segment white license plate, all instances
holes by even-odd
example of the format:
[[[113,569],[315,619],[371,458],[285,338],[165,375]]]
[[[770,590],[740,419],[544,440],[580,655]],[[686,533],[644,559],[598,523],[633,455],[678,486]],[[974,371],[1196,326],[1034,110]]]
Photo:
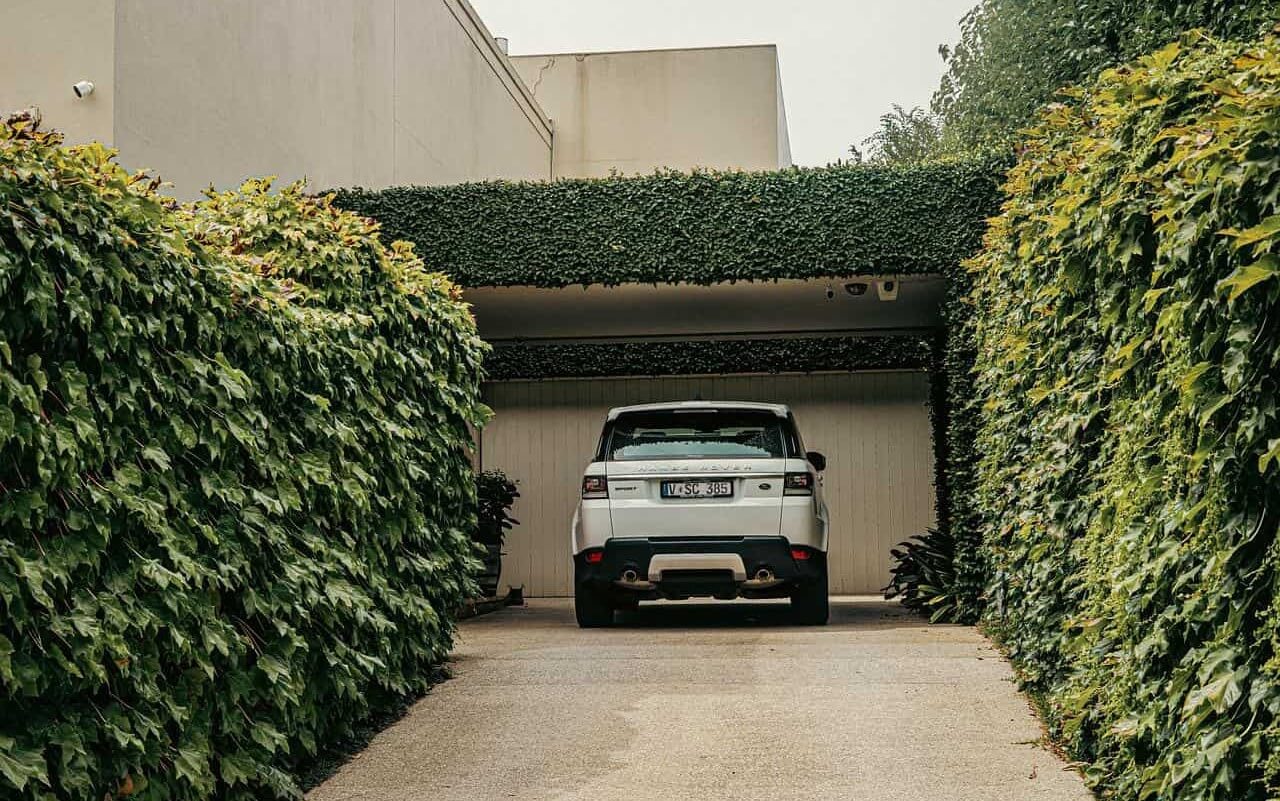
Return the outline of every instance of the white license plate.
[[[661,497],[666,498],[718,498],[729,497],[733,496],[732,483],[728,481],[663,481],[661,488]]]

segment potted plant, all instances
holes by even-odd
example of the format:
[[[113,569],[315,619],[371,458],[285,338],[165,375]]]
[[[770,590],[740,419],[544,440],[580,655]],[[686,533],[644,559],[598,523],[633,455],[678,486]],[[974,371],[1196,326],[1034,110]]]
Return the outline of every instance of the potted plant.
[[[520,522],[509,515],[515,501],[520,495],[514,481],[500,470],[488,470],[476,476],[477,500],[477,523],[474,539],[483,549],[483,568],[477,579],[483,597],[494,597],[497,593],[501,569],[502,549],[507,531]]]

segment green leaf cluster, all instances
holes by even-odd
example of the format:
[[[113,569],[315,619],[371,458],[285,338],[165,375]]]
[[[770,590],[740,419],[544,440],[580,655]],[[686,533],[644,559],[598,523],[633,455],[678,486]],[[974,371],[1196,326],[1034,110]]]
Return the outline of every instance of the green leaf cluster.
[[[1280,37],[1229,44],[1194,33],[1128,66],[1107,71],[1071,99],[1044,111],[1007,183],[1008,201],[988,234],[986,250],[971,262],[974,314],[968,330],[976,349],[977,523],[984,527],[990,570],[988,621],[1005,643],[1029,687],[1044,699],[1052,731],[1086,767],[1086,777],[1109,798],[1238,801],[1275,797],[1280,788],[1280,658],[1280,571],[1280,406]]]
[[[934,339],[926,335],[793,338],[582,343],[561,342],[543,343],[516,342],[496,344],[484,364],[490,380],[747,373],[810,372],[828,370],[924,369],[933,363]]]
[[[298,795],[289,768],[362,717],[376,698],[421,691],[451,644],[451,611],[472,591],[474,502],[469,429],[485,419],[478,392],[484,346],[456,286],[427,271],[408,245],[382,246],[375,225],[290,187],[272,194],[263,180],[185,207],[157,195],[158,182],[120,169],[101,146],[62,147],[59,135],[39,131],[30,118],[0,124],[0,797],[18,799],[255,799]]]

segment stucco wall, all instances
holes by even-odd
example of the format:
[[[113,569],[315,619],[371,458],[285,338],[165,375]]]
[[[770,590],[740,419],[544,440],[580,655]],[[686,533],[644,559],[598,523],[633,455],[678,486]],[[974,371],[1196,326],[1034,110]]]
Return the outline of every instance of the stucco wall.
[[[790,164],[776,48],[771,45],[698,49],[524,56],[511,59],[543,109],[553,118],[556,139],[554,169],[556,177],[600,177],[615,169],[625,174],[648,173],[659,167],[686,169],[697,167],[771,169]]]
[[[118,0],[115,141],[126,166],[151,168],[176,185],[175,195],[191,197],[210,184],[226,189],[251,176],[273,174],[285,181],[306,177],[314,188],[452,183],[493,177],[547,178],[550,170],[550,128],[465,0]]]
[[[0,114],[37,105],[43,114],[46,127],[61,129],[72,143],[95,141],[111,143],[113,123],[114,0],[3,0],[0,4]],[[85,99],[76,99],[71,86],[81,80],[94,81],[96,90]]]

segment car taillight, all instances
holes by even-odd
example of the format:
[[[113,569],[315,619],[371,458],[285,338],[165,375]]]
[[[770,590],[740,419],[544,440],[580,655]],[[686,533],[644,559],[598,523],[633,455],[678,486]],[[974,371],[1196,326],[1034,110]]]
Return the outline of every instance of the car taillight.
[[[784,492],[788,495],[812,495],[813,491],[813,475],[807,472],[790,472],[785,475],[784,484]]]
[[[605,555],[603,549],[595,549],[584,552],[584,560],[589,564],[600,564],[603,560]]]
[[[791,556],[794,561],[807,561],[811,558],[812,553],[809,549],[800,547],[793,547],[790,551]]]
[[[585,476],[582,482],[581,497],[584,499],[604,499],[608,498],[608,489],[607,478],[603,476]]]

